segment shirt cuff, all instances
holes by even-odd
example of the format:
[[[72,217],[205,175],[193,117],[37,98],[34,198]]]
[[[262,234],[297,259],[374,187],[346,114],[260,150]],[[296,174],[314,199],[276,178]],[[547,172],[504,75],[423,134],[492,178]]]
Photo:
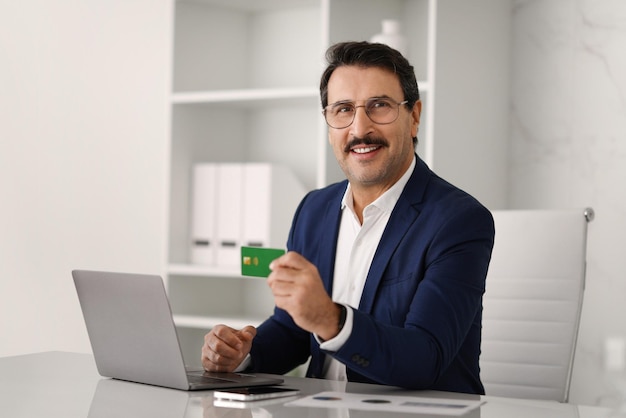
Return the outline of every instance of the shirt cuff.
[[[251,356],[249,353],[240,364],[234,371],[235,372],[239,372],[243,371],[250,366],[251,362]]]
[[[343,305],[346,307],[346,319],[343,327],[340,331],[335,337],[331,339],[326,341],[322,341],[318,336],[314,334],[315,339],[320,345],[320,349],[327,351],[335,352],[339,350],[345,343],[348,339],[351,334],[352,329],[353,325],[353,312],[352,308],[347,305]]]

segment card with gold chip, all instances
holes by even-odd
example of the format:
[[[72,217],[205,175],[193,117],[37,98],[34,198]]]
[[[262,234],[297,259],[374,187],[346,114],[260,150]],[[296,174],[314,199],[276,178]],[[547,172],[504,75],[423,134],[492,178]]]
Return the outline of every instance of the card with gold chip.
[[[270,263],[277,258],[285,254],[285,250],[272,248],[258,247],[251,247],[241,246],[241,274],[247,276],[268,277],[271,272],[269,268]]]

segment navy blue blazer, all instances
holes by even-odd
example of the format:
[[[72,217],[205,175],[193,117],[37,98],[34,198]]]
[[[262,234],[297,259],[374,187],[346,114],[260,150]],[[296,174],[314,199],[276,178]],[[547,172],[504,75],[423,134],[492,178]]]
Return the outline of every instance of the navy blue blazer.
[[[325,356],[329,354],[346,365],[348,380],[391,385],[414,389],[432,389],[468,393],[485,394],[479,375],[479,359],[481,338],[482,299],[485,289],[485,280],[494,240],[494,225],[491,213],[474,198],[436,175],[417,156],[417,164],[392,213],[372,261],[358,309],[354,309],[353,330],[348,340],[338,352],[324,352],[313,336],[296,325],[286,311],[276,308],[273,315],[260,326],[253,342],[251,353],[253,371],[284,374],[311,357],[307,373],[308,377],[321,377]],[[332,295],[334,264],[341,213],[341,201],[347,185],[347,180],[309,193],[300,204],[294,216],[287,245],[288,249],[300,253],[317,267],[328,294]]]

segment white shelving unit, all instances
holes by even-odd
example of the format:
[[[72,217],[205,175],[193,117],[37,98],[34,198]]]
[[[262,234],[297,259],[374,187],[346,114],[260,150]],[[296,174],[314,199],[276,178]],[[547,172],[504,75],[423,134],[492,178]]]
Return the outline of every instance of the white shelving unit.
[[[273,300],[263,280],[242,278],[236,269],[222,269],[189,264],[189,190],[191,166],[198,162],[267,162],[283,164],[291,169],[308,190],[343,179],[327,141],[327,128],[323,120],[319,98],[319,78],[324,66],[324,53],[329,44],[344,40],[366,40],[381,30],[382,19],[394,18],[401,21],[410,40],[409,58],[415,65],[425,106],[425,115],[420,134],[420,153],[427,156],[432,145],[432,95],[434,88],[434,35],[436,0],[260,0],[254,1],[180,0],[175,2],[174,77],[171,99],[172,119],[170,183],[169,250],[166,277],[176,323],[181,328],[206,331],[219,322],[238,327],[248,324],[257,325],[271,313]]]

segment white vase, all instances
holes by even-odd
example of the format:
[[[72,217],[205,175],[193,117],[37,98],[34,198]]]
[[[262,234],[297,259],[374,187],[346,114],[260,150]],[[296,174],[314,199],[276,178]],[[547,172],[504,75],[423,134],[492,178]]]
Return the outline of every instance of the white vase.
[[[380,43],[385,44],[397,50],[406,57],[407,51],[407,40],[401,33],[401,23],[396,20],[386,19],[382,21],[382,32],[373,36],[370,41],[374,43]]]

